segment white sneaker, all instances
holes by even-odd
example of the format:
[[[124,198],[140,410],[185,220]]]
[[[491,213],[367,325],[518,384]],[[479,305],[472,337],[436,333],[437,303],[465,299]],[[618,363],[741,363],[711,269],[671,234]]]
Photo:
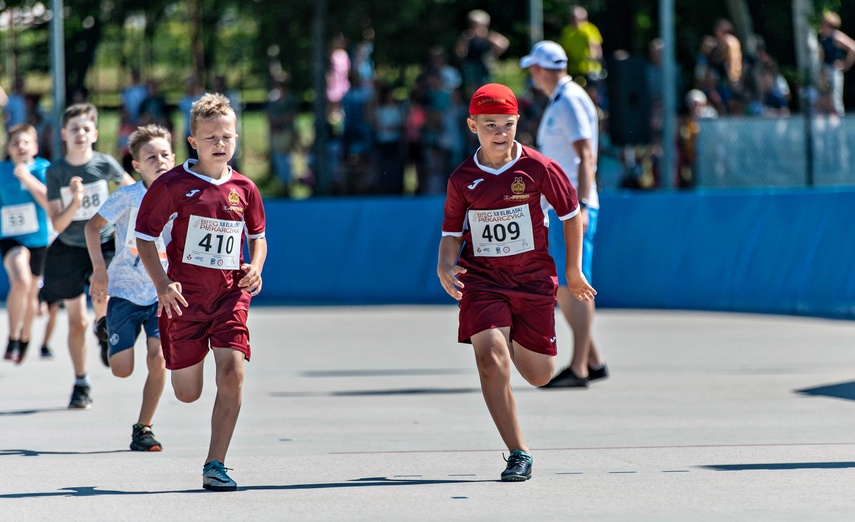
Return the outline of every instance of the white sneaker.
[[[237,487],[236,483],[229,477],[226,471],[232,468],[226,468],[220,461],[212,461],[204,465],[203,470],[203,488],[207,490],[216,491],[235,491]]]

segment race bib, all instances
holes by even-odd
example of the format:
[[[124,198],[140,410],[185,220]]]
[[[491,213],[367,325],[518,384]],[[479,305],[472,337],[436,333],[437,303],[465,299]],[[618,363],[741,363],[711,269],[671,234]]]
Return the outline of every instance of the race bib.
[[[0,233],[4,237],[9,237],[27,234],[38,231],[38,224],[36,212],[36,208],[34,203],[26,203],[22,204],[3,206],[0,212],[0,217],[2,220],[2,229]]]
[[[222,270],[234,270],[239,268],[240,256],[240,241],[244,225],[243,221],[222,220],[190,215],[182,259],[184,263]]]
[[[83,198],[80,205],[74,215],[71,221],[79,221],[88,220],[97,213],[101,206],[106,200],[109,194],[108,185],[106,180],[100,180],[83,185]],[[60,190],[63,206],[67,208],[71,203],[73,197],[68,187],[62,187]]]
[[[128,249],[132,255],[139,255],[135,233],[135,226],[139,209],[138,207],[132,207],[130,211],[127,231],[124,242],[124,247]],[[155,243],[160,261],[164,269],[166,269],[168,265],[165,242],[162,237],[158,237],[155,242]]]
[[[534,246],[534,237],[529,205],[525,204],[515,207],[496,210],[469,210],[468,217],[472,239],[474,255],[488,257],[500,257],[514,255],[533,250]]]

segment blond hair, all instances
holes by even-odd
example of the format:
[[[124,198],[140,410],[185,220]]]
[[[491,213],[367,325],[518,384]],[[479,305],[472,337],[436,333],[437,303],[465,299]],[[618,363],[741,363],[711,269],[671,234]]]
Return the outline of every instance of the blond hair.
[[[203,120],[218,116],[235,116],[235,112],[231,107],[228,98],[222,94],[218,93],[206,93],[200,99],[193,103],[190,113],[190,127],[191,135],[195,135],[197,122]]]
[[[161,138],[165,140],[169,143],[171,149],[172,140],[172,136],[169,130],[159,125],[153,124],[143,126],[139,127],[131,133],[128,139],[128,144],[129,150],[134,160],[140,161],[139,155],[141,148],[146,144],[155,139]]]
[[[36,128],[32,125],[28,123],[23,123],[12,126],[7,133],[7,145],[11,142],[16,135],[21,134],[28,134],[35,139],[34,140],[38,141],[38,136]]]

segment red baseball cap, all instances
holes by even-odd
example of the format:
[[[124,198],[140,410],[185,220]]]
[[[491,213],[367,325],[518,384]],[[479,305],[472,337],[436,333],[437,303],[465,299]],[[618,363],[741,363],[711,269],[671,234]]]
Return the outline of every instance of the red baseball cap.
[[[479,88],[474,94],[470,102],[469,111],[470,115],[489,114],[513,114],[515,115],[519,113],[517,100],[511,89],[504,85],[496,83],[490,83]]]

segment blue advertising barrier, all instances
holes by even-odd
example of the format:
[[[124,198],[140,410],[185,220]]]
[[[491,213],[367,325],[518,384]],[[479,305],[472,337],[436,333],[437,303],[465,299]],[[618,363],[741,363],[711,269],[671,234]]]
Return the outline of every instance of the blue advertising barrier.
[[[855,318],[855,229],[850,223],[855,207],[855,189],[734,190],[679,192],[611,192],[602,194],[593,265],[593,283],[598,291],[598,307],[718,310]],[[262,293],[253,301],[260,304],[454,304],[438,283],[435,270],[442,219],[443,197],[392,198],[374,197],[353,199],[266,200],[268,253]],[[0,291],[4,296],[9,285],[3,276]],[[564,259],[555,259],[562,268]]]
[[[855,318],[855,259],[855,230],[848,222],[855,204],[854,189],[743,190],[602,194],[593,265],[593,278],[599,307],[691,309],[792,314]],[[267,202],[269,255],[265,273],[264,300],[309,303],[452,303],[439,284],[434,270],[442,220],[442,197],[406,199],[382,198]]]

